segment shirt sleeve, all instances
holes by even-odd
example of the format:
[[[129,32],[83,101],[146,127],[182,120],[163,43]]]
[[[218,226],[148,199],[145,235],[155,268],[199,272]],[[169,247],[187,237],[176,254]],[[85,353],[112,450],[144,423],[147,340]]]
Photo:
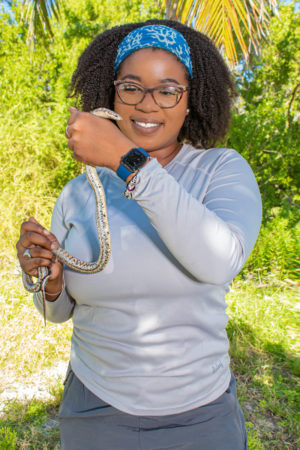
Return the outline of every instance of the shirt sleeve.
[[[133,197],[143,209],[165,244],[181,265],[199,281],[211,284],[223,284],[229,282],[239,273],[250,253],[256,241],[260,227],[262,211],[260,193],[253,173],[249,165],[238,153],[233,150],[225,149],[210,179],[204,198],[200,200],[190,193],[165,169],[158,163],[156,159],[152,159],[138,174],[136,187],[133,193]]]
[[[46,301],[46,316],[49,321],[56,323],[60,323],[69,320],[72,316],[75,302],[68,293],[66,288],[64,286],[60,295],[55,301]],[[62,246],[69,230],[65,224],[63,212],[64,189],[58,198],[53,211],[51,223],[51,231],[56,237]],[[37,294],[34,294],[33,299],[35,305],[39,312],[43,315],[43,304],[42,293],[38,292]]]

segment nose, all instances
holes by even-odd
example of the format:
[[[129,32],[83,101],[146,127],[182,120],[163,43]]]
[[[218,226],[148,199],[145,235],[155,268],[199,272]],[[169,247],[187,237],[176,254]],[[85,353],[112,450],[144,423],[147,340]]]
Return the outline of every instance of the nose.
[[[155,112],[159,110],[159,106],[155,103],[154,98],[152,92],[145,92],[144,98],[135,106],[136,109],[143,112]]]

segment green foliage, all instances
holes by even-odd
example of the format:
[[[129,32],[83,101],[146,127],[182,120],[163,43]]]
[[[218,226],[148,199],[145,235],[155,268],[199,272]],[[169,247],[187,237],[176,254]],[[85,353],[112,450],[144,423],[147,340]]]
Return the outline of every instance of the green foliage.
[[[12,431],[10,427],[0,427],[0,449],[10,450],[14,450],[15,449],[16,439],[16,432]]]
[[[237,110],[234,115],[230,134],[226,145],[234,148],[244,156],[254,171],[262,195],[263,207],[263,223],[257,243],[244,270],[239,277],[255,273],[261,277],[271,272],[280,279],[297,277],[297,263],[299,265],[299,208],[298,204],[299,198],[299,134],[300,128],[299,93],[300,89],[299,76],[300,46],[300,15],[294,11],[293,5],[280,5],[280,18],[272,17],[269,40],[263,46],[260,59],[253,57],[251,70],[244,70],[241,74],[237,74],[240,96]]]
[[[59,433],[58,429],[57,414],[58,405],[52,401],[42,401],[32,400],[28,402],[13,401],[4,408],[4,417],[2,421],[5,425],[2,429],[0,427],[0,449],[7,450],[12,450],[17,448],[22,449],[29,448],[35,450],[39,450],[58,449]],[[6,434],[1,442],[1,429]]]
[[[264,219],[268,216],[270,209],[276,206],[282,206],[288,203],[293,206],[299,199],[299,154],[299,120],[300,116],[299,107],[299,93],[300,89],[299,76],[300,46],[300,14],[293,11],[293,5],[281,5],[280,10],[280,18],[273,17],[270,28],[270,36],[267,43],[263,46],[261,58],[253,58],[251,71],[245,70],[239,78],[239,84],[240,100],[237,113],[234,117],[230,136],[227,144],[238,150],[247,160],[253,169],[257,178],[262,195],[264,207]]]
[[[277,207],[272,209],[269,214],[268,221],[262,225],[257,242],[251,254],[243,271],[238,275],[238,279],[251,276],[255,276],[259,279],[266,277],[270,273],[279,280],[283,280],[287,278],[295,279],[299,278],[299,258],[300,250],[299,246],[300,238],[300,230],[299,223],[294,223],[294,216],[290,217],[283,214],[281,208]]]
[[[255,426],[252,422],[246,421],[245,424],[247,430],[248,446],[250,450],[264,450],[265,448],[259,437],[259,433],[255,430]]]

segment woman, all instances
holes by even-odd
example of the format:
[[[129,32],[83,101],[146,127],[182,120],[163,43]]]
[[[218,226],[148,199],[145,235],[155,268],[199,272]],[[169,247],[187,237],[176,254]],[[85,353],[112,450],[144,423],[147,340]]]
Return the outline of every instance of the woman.
[[[225,295],[231,280],[240,271],[252,249],[258,234],[261,217],[260,195],[252,171],[243,158],[232,149],[211,148],[228,130],[232,100],[235,94],[234,84],[222,59],[209,39],[198,32],[174,21],[151,20],[146,22],[113,28],[98,36],[82,54],[72,80],[73,93],[81,100],[82,111],[72,108],[66,131],[69,146],[77,160],[97,166],[106,194],[112,244],[111,258],[104,271],[93,275],[75,273],[57,262],[51,250],[60,243],[73,255],[83,260],[95,260],[98,252],[94,214],[95,204],[93,193],[84,175],[72,180],[63,190],[54,209],[50,233],[32,218],[22,224],[20,240],[17,245],[21,266],[28,274],[35,275],[38,266],[50,266],[52,274],[47,286],[47,316],[52,322],[62,322],[72,317],[74,326],[70,361],[60,413],[62,449],[191,449],[235,450],[247,448],[243,415],[236,397],[235,382],[229,366]],[[100,106],[112,109],[123,118],[118,124],[87,113]],[[41,294],[34,297],[37,308],[42,311]]]

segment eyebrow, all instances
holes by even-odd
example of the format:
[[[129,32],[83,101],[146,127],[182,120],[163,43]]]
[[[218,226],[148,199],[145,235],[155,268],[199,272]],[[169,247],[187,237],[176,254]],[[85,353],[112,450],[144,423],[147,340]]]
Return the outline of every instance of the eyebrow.
[[[140,77],[133,74],[127,74],[122,77],[122,80],[124,80],[128,78],[141,82],[141,78]],[[171,82],[180,85],[180,83],[175,79],[170,78],[160,79],[160,83],[164,83]]]

